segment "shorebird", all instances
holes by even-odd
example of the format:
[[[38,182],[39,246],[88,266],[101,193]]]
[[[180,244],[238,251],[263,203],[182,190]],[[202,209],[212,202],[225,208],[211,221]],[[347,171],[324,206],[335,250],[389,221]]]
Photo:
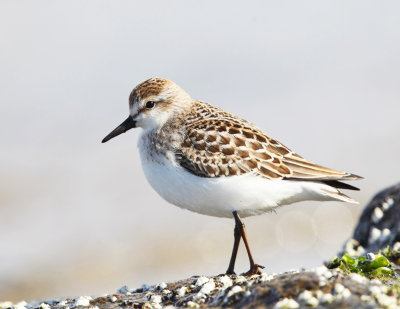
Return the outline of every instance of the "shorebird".
[[[133,128],[139,127],[143,128],[138,144],[143,170],[148,181],[158,194],[171,204],[198,213],[212,216],[234,218],[235,222],[234,235],[234,243],[227,274],[234,274],[234,268],[240,240],[243,240],[249,258],[250,268],[244,275],[259,274],[262,267],[254,262],[241,218],[270,212],[281,206],[307,200],[358,203],[343,193],[338,189],[360,190],[341,181],[361,179],[362,177],[317,165],[305,159],[265,133],[254,125],[217,107],[205,102],[192,99],[190,95],[173,82],[162,78],[150,78],[134,88],[129,97],[129,115],[127,119],[103,139],[103,143]]]

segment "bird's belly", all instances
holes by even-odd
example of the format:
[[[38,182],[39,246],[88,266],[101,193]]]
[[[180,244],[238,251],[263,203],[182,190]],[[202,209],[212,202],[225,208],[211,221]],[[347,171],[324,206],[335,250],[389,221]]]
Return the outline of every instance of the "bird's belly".
[[[142,165],[146,178],[154,189],[167,201],[177,206],[202,214],[219,217],[232,217],[232,211],[235,210],[243,217],[261,214],[270,211],[279,206],[299,201],[314,198],[307,197],[301,182],[276,180],[269,180],[253,175],[244,175],[227,177],[209,178],[196,176],[190,173],[183,168],[173,163],[163,156],[159,155],[155,161],[155,158],[142,157]]]

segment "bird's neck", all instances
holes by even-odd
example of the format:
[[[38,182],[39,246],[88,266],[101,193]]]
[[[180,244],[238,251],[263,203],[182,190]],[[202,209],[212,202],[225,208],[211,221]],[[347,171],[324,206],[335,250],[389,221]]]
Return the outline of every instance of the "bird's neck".
[[[165,122],[162,126],[158,128],[147,129],[143,129],[141,137],[139,141],[139,148],[144,149],[147,154],[152,154],[153,157],[161,156],[159,155],[168,157],[174,154],[178,148],[179,148],[183,141],[185,134],[184,128],[182,126],[182,122],[181,118],[175,117]]]

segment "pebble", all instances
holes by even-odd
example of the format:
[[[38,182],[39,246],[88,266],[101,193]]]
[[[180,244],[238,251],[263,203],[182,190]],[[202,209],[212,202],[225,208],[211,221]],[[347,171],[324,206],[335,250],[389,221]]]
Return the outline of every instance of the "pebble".
[[[373,223],[377,224],[382,218],[384,215],[383,210],[378,207],[376,207],[373,212],[372,215],[372,219]]]
[[[379,294],[375,296],[379,304],[384,307],[389,308],[398,308],[397,305],[397,300],[395,297],[386,295],[387,294]]]
[[[26,306],[28,304],[24,301],[22,301],[13,306],[14,309],[26,309]]]
[[[41,303],[39,307],[41,309],[50,309],[51,308],[48,304],[44,303]]]
[[[164,282],[163,282],[161,283],[160,283],[156,285],[156,289],[161,290],[165,289],[167,286],[168,285]]]
[[[215,285],[214,280],[210,280],[210,281],[204,284],[201,289],[200,292],[207,295],[208,294],[209,294],[215,289]]]
[[[382,285],[373,285],[369,287],[369,289],[372,295],[377,295],[382,293],[386,293],[388,292],[388,288],[384,285],[380,284]]]
[[[314,293],[315,293],[315,297],[318,299],[320,299],[324,293],[320,290],[315,290]]]
[[[151,288],[149,285],[145,284],[144,283],[141,287],[142,291],[145,292],[150,290]]]
[[[247,281],[246,277],[242,276],[238,276],[235,281],[235,283],[240,283],[247,282]]]
[[[374,286],[370,286],[369,289],[369,290],[373,296],[375,296],[381,294],[381,288],[379,286],[373,285]]]
[[[188,301],[187,303],[187,307],[192,308],[196,308],[200,307],[199,304],[196,303],[192,301]]]
[[[377,228],[373,227],[370,232],[369,239],[369,243],[371,244],[377,241],[381,237],[382,231]]]
[[[368,279],[356,273],[351,273],[349,276],[350,279],[359,283],[364,283],[368,281]]]
[[[203,277],[199,277],[196,282],[195,285],[197,286],[201,286],[208,282],[210,279],[206,277],[202,276]]]
[[[341,294],[345,288],[342,284],[338,283],[336,283],[334,287],[334,290],[335,294]]]
[[[382,207],[385,211],[389,209],[394,205],[394,201],[393,198],[390,197],[388,198],[382,203]]]
[[[161,295],[153,295],[150,297],[150,301],[156,303],[160,303],[162,302],[162,298]]]
[[[368,261],[372,261],[375,260],[376,257],[375,254],[370,252],[371,253],[367,253],[366,256],[366,257]]]
[[[201,303],[203,299],[207,297],[204,293],[200,292],[198,292],[198,294],[197,292],[195,296],[194,294],[193,300],[199,302],[197,303]]]
[[[344,250],[351,256],[358,256],[364,254],[365,250],[359,243],[357,240],[351,238],[345,243]]]
[[[390,237],[391,236],[391,232],[388,228],[384,228],[386,229],[383,229],[381,234],[380,241],[383,242],[387,241]]]
[[[0,309],[3,309],[8,308],[12,306],[12,302],[8,301],[3,301],[5,302],[0,302]]]
[[[328,303],[329,304],[333,302],[334,298],[332,294],[328,293],[327,293],[325,294],[324,294],[319,298],[320,302],[324,303]]]
[[[326,278],[320,277],[319,276],[319,281],[318,283],[319,287],[323,287],[326,286],[327,282]]]
[[[346,288],[341,284],[340,283],[336,283],[334,287],[334,292],[338,297],[339,298],[347,298],[351,296],[351,294],[350,290]]]
[[[73,307],[79,306],[83,306],[85,307],[90,305],[90,300],[92,300],[93,299],[89,296],[80,296],[80,297],[76,299],[73,305]]]
[[[303,291],[303,292],[299,294],[298,299],[301,300],[307,300],[311,298],[312,297],[313,297],[312,293],[308,290],[307,290]]]
[[[118,294],[120,294],[131,295],[131,291],[126,285],[122,287],[115,292]]]
[[[388,293],[388,289],[389,290],[387,286],[383,285],[381,285],[380,289],[381,287],[381,292],[384,293]]]
[[[341,294],[343,298],[347,298],[351,296],[351,291],[347,288],[345,288],[342,292]]]
[[[269,281],[273,279],[274,278],[274,274],[270,274],[262,273],[260,277],[259,278],[261,282]]]
[[[285,298],[279,301],[275,304],[274,308],[292,309],[299,308],[299,305],[295,300],[287,298]]]
[[[187,291],[187,287],[183,286],[181,287],[177,290],[177,295],[181,297],[183,297]]]
[[[321,267],[317,267],[314,269],[313,270],[318,276],[323,277],[327,279],[330,279],[333,275],[331,271],[325,266],[319,266]]]
[[[305,290],[298,296],[298,300],[301,301],[305,302],[308,306],[315,307],[319,305],[319,303],[318,299],[314,297],[310,291],[306,290]]]
[[[109,299],[111,302],[116,302],[117,301],[117,297],[113,296],[110,296]]]
[[[361,295],[360,299],[364,302],[370,303],[374,303],[374,301],[375,303],[374,298],[369,295]]]
[[[233,285],[233,283],[231,279],[227,276],[225,276],[227,275],[223,276],[219,278],[218,279],[218,283],[219,281],[222,285],[222,289],[225,289]]]
[[[243,291],[243,288],[240,286],[236,285],[232,287],[228,293],[227,297],[229,298],[230,297],[235,294]]]

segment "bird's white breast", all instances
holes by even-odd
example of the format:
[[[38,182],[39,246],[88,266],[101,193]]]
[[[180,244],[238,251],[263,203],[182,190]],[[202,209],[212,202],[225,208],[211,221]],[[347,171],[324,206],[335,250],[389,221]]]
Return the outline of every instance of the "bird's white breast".
[[[177,206],[202,214],[219,217],[232,217],[232,211],[236,210],[243,217],[255,215],[270,211],[279,206],[305,200],[332,200],[327,196],[321,195],[321,184],[311,182],[276,180],[269,180],[252,174],[236,176],[211,178],[201,177],[192,174],[176,163],[172,151],[164,154],[155,151],[146,135],[142,134],[138,144],[144,173],[151,186],[167,201]]]

